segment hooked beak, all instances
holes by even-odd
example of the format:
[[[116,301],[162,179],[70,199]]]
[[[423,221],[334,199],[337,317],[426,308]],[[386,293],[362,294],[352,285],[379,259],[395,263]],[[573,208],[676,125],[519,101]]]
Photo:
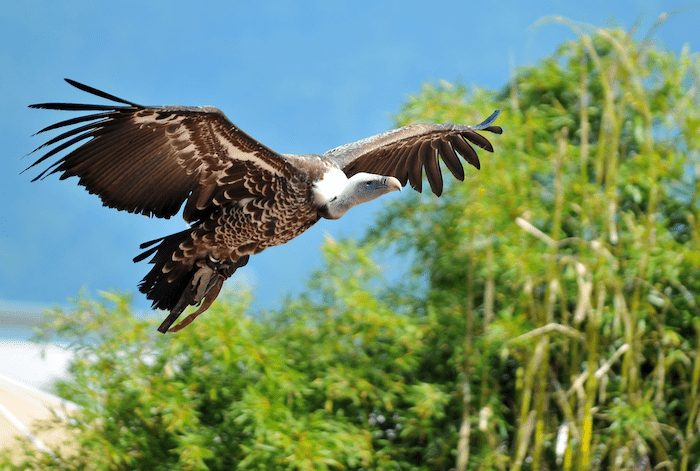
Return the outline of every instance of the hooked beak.
[[[400,182],[397,178],[391,177],[385,177],[383,182],[387,187],[390,191],[396,191],[396,190],[400,191],[402,190],[402,186]]]

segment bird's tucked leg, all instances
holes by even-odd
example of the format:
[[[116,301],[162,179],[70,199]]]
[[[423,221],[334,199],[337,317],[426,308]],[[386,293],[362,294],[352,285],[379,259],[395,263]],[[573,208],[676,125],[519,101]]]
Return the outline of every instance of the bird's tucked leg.
[[[247,264],[249,256],[245,255],[234,261],[222,262],[205,259],[201,259],[196,262],[188,281],[173,308],[158,329],[161,333],[176,332],[187,326],[210,307],[219,294],[226,279],[230,277],[237,269]],[[171,326],[189,305],[199,305],[198,309],[173,327]]]
[[[213,279],[213,285],[209,286],[205,292],[203,301],[198,309],[194,312],[190,314],[176,325],[168,329],[168,332],[176,332],[182,329],[194,321],[197,317],[208,309],[217,297],[220,292],[226,278],[218,275]]]
[[[184,321],[179,324],[177,329],[171,329],[170,327],[184,310],[189,306],[198,304],[206,297],[207,302],[198,309],[197,314],[198,315],[209,307],[218,294],[225,278],[218,274],[216,268],[209,265],[206,260],[198,260],[195,264],[196,270],[182,292],[176,304],[158,329],[160,332],[175,331],[180,329],[191,322],[195,317],[190,316]],[[207,296],[218,282],[218,288],[213,295]],[[187,324],[182,324],[187,320]]]

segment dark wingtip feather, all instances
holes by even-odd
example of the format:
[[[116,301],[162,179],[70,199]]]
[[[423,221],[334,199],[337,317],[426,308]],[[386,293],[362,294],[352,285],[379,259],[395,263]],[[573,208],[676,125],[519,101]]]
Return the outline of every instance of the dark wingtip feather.
[[[437,144],[431,143],[431,150],[426,154],[422,155],[423,164],[425,169],[427,178],[432,192],[439,197],[442,193],[443,187],[443,181],[438,159],[439,153]]]
[[[83,133],[63,142],[46,153],[25,169],[26,170],[34,167],[48,159],[52,156],[76,143],[88,138],[94,137],[98,130],[91,130]],[[60,159],[46,169],[34,179],[31,181],[35,181],[40,178],[53,167],[61,163],[64,159]]]
[[[455,178],[456,178],[460,181],[463,181],[465,176],[463,167],[451,145],[448,141],[438,141],[441,156],[443,161]]]
[[[480,169],[480,163],[478,155],[474,149],[469,143],[468,141],[461,136],[458,136],[451,140],[451,142],[455,149],[469,164],[478,169]]]
[[[66,111],[91,111],[95,110],[100,111],[106,111],[127,108],[122,106],[86,104],[70,103],[53,102],[48,102],[29,105],[29,108],[38,109],[46,109]]]
[[[116,113],[112,111],[109,111],[104,113],[99,113],[80,116],[69,119],[55,123],[45,127],[33,134],[35,135],[55,129],[87,121],[96,120],[104,118],[116,116]]]
[[[479,147],[489,152],[493,152],[494,150],[492,145],[489,140],[480,134],[472,131],[470,132],[464,133],[462,137],[467,140],[473,143]]]
[[[133,102],[117,97],[116,96],[89,86],[68,78],[64,78],[65,81],[72,86],[80,90],[97,96],[108,100],[113,101],[135,107],[140,107],[142,106]]]
[[[501,134],[504,132],[503,131],[502,127],[498,126],[489,126],[487,127],[482,130],[487,131],[497,134]]]
[[[104,120],[102,121],[93,122],[82,126],[70,129],[40,145],[30,152],[30,154],[35,152],[43,148],[51,145],[80,133],[87,131],[95,131],[97,128]]]

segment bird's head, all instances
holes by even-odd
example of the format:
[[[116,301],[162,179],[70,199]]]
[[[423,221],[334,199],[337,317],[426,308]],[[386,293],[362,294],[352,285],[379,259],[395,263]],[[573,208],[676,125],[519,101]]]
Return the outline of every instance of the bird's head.
[[[321,213],[323,217],[330,219],[337,219],[340,217],[352,207],[362,203],[370,201],[384,194],[394,191],[401,191],[402,186],[399,180],[393,177],[367,173],[357,173],[348,179],[342,191],[335,197],[330,200],[323,208]]]
[[[385,176],[368,173],[357,173],[348,180],[347,189],[351,191],[356,204],[367,202],[372,200],[384,194],[394,191],[401,191],[402,186],[398,179],[389,176]]]

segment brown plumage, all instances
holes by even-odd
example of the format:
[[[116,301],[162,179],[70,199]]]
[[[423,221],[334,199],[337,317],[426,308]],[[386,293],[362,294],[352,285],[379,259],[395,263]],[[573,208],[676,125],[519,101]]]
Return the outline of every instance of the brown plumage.
[[[189,229],[140,245],[145,251],[135,258],[135,263],[151,257],[152,268],[138,286],[153,303],[153,307],[171,311],[159,328],[161,332],[179,330],[208,308],[217,296],[225,280],[248,262],[250,256],[272,246],[287,242],[309,228],[321,217],[337,218],[353,206],[410,183],[414,189],[421,191],[423,169],[433,193],[439,196],[444,188],[439,158],[457,179],[464,180],[464,170],[459,156],[478,169],[480,164],[472,143],[492,153],[492,145],[477,130],[502,133],[501,127],[491,125],[499,112],[475,127],[447,124],[415,124],[333,149],[322,155],[284,155],[271,150],[233,125],[220,110],[212,107],[142,106],[66,78],[68,83],[83,91],[116,103],[105,105],[50,103],[29,105],[33,108],[95,112],[45,127],[39,133],[74,126],[34,150],[54,146],[32,164],[31,169],[76,144],[81,144],[56,159],[35,177],[33,181],[58,172],[61,180],[73,176],[91,193],[97,194],[106,206],[144,215],[168,218],[178,213],[184,203],[183,217],[190,225]],[[172,329],[173,323],[189,305],[200,305],[199,309]]]

